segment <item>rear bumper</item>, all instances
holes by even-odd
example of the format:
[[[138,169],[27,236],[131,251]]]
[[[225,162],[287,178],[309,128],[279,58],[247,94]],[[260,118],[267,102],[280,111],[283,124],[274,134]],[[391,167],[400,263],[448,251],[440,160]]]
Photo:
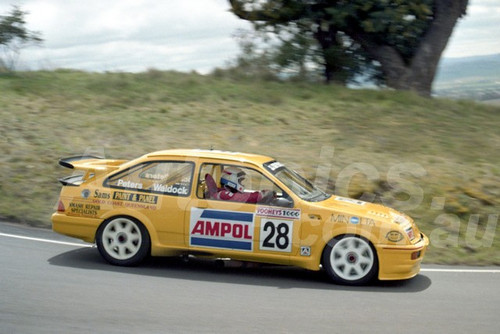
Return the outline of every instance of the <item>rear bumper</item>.
[[[85,217],[78,217],[70,216],[57,212],[51,216],[52,224],[52,228],[54,232],[68,236],[80,239],[87,242],[91,243],[95,243],[95,237],[97,229],[102,219],[91,218]]]
[[[421,232],[421,239],[416,244],[405,246],[398,246],[380,245],[376,247],[379,261],[379,273],[378,278],[381,280],[393,280],[408,279],[414,277],[419,273],[422,260],[427,248],[429,244],[429,239]]]

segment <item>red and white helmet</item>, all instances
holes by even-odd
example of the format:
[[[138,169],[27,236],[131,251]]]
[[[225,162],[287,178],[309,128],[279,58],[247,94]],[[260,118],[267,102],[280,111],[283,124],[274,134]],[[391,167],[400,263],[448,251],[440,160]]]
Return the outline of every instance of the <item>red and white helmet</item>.
[[[238,191],[238,192],[242,192],[244,191],[244,187],[242,183],[245,178],[245,172],[239,168],[235,167],[228,167],[223,170],[220,181],[222,186],[226,186],[234,189]]]

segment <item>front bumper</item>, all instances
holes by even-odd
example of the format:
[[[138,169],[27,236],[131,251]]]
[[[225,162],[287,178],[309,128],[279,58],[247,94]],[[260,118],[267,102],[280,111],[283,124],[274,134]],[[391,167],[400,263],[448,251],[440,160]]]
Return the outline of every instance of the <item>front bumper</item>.
[[[420,270],[420,266],[424,255],[429,244],[429,238],[421,232],[421,238],[416,244],[405,246],[401,246],[379,245],[376,247],[379,261],[379,273],[378,278],[381,280],[399,280],[412,278],[418,274]]]

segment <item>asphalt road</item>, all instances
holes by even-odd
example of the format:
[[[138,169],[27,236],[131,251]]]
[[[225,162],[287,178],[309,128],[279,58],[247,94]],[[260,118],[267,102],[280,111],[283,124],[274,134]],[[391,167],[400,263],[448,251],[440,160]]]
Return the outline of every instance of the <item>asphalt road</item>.
[[[364,287],[346,287],[332,284],[323,272],[311,272],[295,268],[271,266],[262,268],[220,268],[212,261],[191,260],[187,263],[177,259],[158,258],[148,260],[144,265],[134,268],[122,268],[109,265],[102,260],[97,250],[76,240],[57,235],[48,230],[29,228],[0,222],[0,333],[305,333],[500,333],[499,311],[500,305],[500,268],[474,268],[426,266],[421,274],[411,280],[395,282],[380,282]]]

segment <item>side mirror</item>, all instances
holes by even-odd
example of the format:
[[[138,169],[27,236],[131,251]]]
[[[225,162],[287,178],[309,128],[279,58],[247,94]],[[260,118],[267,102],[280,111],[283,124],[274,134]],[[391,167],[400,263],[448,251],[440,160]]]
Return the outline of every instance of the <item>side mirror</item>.
[[[293,207],[293,201],[287,198],[283,197],[279,197],[274,199],[273,200],[270,204],[274,206],[286,207],[291,208]]]

